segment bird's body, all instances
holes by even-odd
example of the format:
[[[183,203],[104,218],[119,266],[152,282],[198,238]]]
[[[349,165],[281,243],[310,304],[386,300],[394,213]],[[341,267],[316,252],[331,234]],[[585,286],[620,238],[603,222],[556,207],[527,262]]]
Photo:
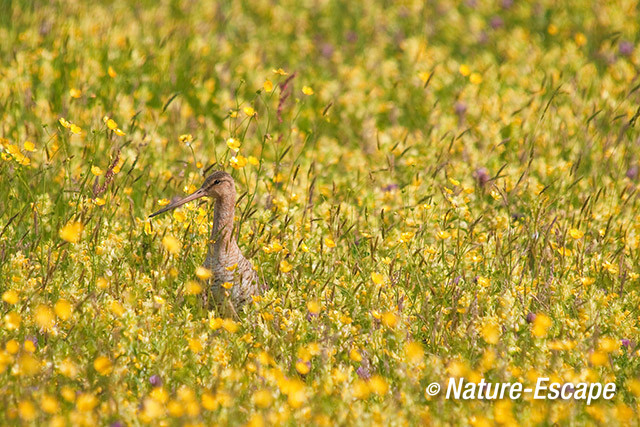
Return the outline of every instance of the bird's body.
[[[210,295],[218,310],[224,315],[236,314],[237,310],[253,296],[261,294],[264,288],[260,283],[258,276],[250,261],[245,258],[241,252],[234,237],[233,228],[236,196],[235,183],[230,175],[222,171],[216,171],[206,178],[201,188],[194,193],[165,207],[150,216],[154,216],[206,195],[215,199],[214,212],[214,219],[208,246],[208,251],[204,266],[213,273],[210,284]]]

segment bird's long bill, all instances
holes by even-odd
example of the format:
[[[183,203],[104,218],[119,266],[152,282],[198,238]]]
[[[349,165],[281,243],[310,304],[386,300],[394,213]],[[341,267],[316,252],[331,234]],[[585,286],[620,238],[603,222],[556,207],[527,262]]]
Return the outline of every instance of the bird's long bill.
[[[202,189],[200,189],[195,192],[179,200],[168,205],[154,213],[149,216],[149,218],[156,216],[165,212],[176,208],[191,201],[195,200],[202,197],[206,196],[206,192]]]

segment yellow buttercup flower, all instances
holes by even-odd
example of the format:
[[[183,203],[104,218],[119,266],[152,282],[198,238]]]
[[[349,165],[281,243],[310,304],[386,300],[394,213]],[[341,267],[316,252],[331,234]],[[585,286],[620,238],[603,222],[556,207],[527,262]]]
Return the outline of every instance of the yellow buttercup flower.
[[[113,366],[111,360],[105,356],[100,356],[95,359],[93,364],[94,368],[99,374],[104,376],[109,374],[113,371]]]

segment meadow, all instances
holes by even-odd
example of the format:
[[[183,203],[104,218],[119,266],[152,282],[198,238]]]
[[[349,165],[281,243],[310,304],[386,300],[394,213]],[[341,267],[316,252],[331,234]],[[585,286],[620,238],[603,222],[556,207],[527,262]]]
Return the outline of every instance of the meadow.
[[[640,5],[635,0],[605,1],[414,1],[262,0],[101,2],[0,0],[0,425],[250,425],[598,425],[635,425],[640,414],[640,46]],[[234,175],[239,197],[236,212],[239,246],[271,288],[235,318],[221,318],[201,302],[211,273],[202,267],[213,213],[209,201],[199,201],[150,220],[147,215],[199,187],[208,172],[220,169]],[[615,382],[615,398],[595,401],[511,399],[458,401],[426,394],[427,385],[452,378],[533,384],[542,376],[557,382]]]

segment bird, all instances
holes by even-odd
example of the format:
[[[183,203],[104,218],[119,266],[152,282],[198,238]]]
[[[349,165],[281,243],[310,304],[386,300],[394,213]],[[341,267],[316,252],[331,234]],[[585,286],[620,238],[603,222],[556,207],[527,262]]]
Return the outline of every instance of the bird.
[[[211,198],[214,202],[214,219],[208,243],[208,252],[203,266],[213,273],[208,290],[218,311],[223,315],[237,317],[239,309],[245,305],[254,296],[261,295],[266,289],[266,285],[261,282],[251,262],[243,255],[238,246],[233,230],[236,195],[235,181],[231,175],[223,171],[215,171],[206,177],[201,187],[190,195],[173,202],[149,216],[151,218],[205,196]],[[207,297],[207,292],[205,292],[205,304]]]

